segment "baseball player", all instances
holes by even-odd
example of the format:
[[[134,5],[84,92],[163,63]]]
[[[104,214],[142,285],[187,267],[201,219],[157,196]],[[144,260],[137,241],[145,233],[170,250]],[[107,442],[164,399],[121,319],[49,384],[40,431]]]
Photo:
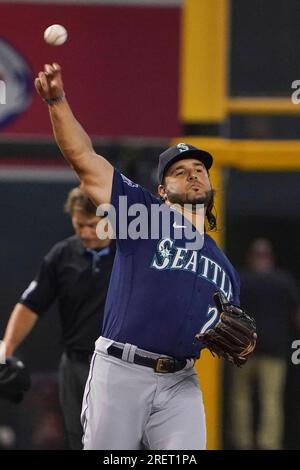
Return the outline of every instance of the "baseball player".
[[[96,204],[111,203],[117,215],[116,225],[117,249],[105,309],[102,336],[97,340],[83,399],[82,418],[84,429],[84,449],[204,449],[206,445],[205,417],[202,398],[194,363],[205,343],[195,341],[195,334],[200,331],[201,336],[218,321],[218,309],[212,297],[216,291],[222,292],[228,302],[239,304],[239,280],[230,262],[209,236],[205,233],[203,247],[196,249],[187,248],[187,238],[184,233],[179,238],[176,232],[184,227],[197,228],[199,213],[193,209],[202,203],[210,228],[216,224],[212,214],[213,196],[209,175],[213,159],[209,153],[187,144],[180,144],[168,149],[160,155],[158,171],[159,177],[159,198],[125,177],[104,158],[94,152],[90,139],[73,115],[65,97],[60,66],[55,63],[46,65],[35,81],[36,90],[48,105],[55,138],[64,156],[77,173],[85,191]],[[163,206],[169,216],[169,236],[165,236],[160,228],[157,238],[124,236],[123,230],[124,216],[122,196],[126,198],[127,206],[133,209],[138,203],[148,210],[149,217],[146,221],[152,228],[151,209]],[[182,215],[182,224],[177,223],[176,214]]]
[[[76,234],[56,244],[44,258],[38,274],[25,291],[12,312],[4,337],[7,356],[11,356],[23,340],[30,332],[39,318],[43,315],[53,302],[57,298],[62,330],[62,340],[64,349],[59,368],[59,384],[60,400],[64,418],[69,448],[74,449],[82,449],[82,427],[80,421],[81,404],[85,385],[89,370],[89,361],[93,353],[95,341],[101,329],[105,300],[114,258],[114,246],[109,239],[99,240],[96,234],[96,227],[101,218],[95,216],[95,207],[80,188],[75,188],[69,193],[64,209],[70,214],[75,233]],[[0,396],[2,382],[0,377]]]

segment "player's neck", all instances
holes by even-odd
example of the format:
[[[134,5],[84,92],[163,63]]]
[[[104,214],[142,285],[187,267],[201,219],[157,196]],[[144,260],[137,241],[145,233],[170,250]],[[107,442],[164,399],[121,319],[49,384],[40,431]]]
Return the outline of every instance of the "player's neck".
[[[201,207],[200,211],[198,206],[192,205],[181,205],[177,203],[175,204],[170,203],[167,201],[166,203],[174,210],[175,210],[183,215],[182,216],[190,221],[192,225],[196,228],[198,232],[202,233],[205,231],[204,228],[204,224],[206,211],[206,207],[201,206]]]

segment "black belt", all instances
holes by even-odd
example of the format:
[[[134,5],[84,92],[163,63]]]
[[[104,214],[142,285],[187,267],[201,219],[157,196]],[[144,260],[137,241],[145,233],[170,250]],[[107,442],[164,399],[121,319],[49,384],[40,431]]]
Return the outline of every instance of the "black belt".
[[[156,359],[135,353],[133,361],[136,364],[148,367],[153,368],[155,372],[162,373],[171,373],[179,371],[185,367],[187,363],[186,359],[182,360],[178,360],[174,358],[164,357],[160,357]],[[108,354],[121,359],[123,352],[123,348],[112,345],[107,348]]]
[[[67,350],[65,352],[67,356],[70,360],[75,361],[87,363],[89,363],[91,359],[93,353],[89,351],[81,350]]]

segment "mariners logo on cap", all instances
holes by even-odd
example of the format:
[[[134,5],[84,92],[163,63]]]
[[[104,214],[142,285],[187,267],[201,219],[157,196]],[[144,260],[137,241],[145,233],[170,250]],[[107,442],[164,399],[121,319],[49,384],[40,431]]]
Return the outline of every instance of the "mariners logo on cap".
[[[183,143],[179,143],[177,146],[177,149],[181,152],[188,150],[189,150],[189,146],[187,144]]]

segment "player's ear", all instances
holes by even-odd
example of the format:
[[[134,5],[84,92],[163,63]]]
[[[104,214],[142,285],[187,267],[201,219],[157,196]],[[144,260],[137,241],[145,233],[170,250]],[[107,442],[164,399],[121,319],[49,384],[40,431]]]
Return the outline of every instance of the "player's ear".
[[[158,193],[160,197],[164,200],[168,199],[167,198],[166,189],[164,185],[162,184],[161,183],[158,187]]]

